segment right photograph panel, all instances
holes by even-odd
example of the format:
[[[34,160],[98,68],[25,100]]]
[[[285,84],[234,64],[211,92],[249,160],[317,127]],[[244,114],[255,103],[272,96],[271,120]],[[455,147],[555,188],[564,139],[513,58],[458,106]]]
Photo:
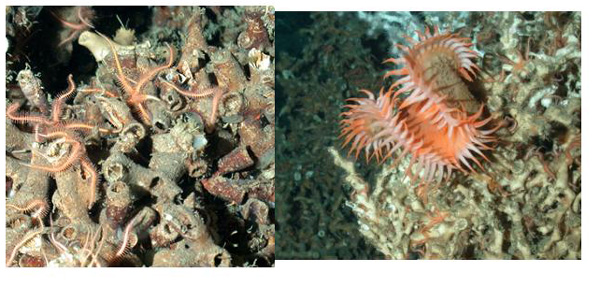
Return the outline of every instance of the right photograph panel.
[[[278,35],[276,75],[276,259],[581,259],[581,12],[276,12],[276,28]]]

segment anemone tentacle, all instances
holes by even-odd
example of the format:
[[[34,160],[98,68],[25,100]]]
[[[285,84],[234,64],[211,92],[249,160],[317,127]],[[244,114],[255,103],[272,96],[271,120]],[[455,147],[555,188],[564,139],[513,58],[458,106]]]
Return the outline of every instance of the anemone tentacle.
[[[479,69],[472,59],[479,56],[471,47],[467,38],[461,38],[456,34],[442,33],[435,27],[433,33],[428,28],[423,32],[417,31],[418,41],[406,36],[410,45],[396,45],[402,52],[401,57],[388,59],[384,62],[403,66],[385,73],[384,78],[399,77],[385,93],[382,87],[378,97],[366,90],[361,90],[369,97],[348,99],[349,104],[343,106],[349,110],[343,112],[341,137],[345,137],[344,147],[351,143],[349,153],[354,153],[357,159],[363,149],[367,162],[374,156],[381,162],[393,157],[401,158],[411,153],[407,174],[415,162],[422,181],[429,182],[435,179],[439,182],[445,176],[449,177],[454,169],[459,170],[465,173],[474,171],[474,165],[484,169],[478,157],[489,160],[482,151],[492,149],[488,144],[497,141],[493,134],[500,126],[487,130],[482,129],[492,120],[491,116],[481,120],[484,108],[483,104],[478,105],[463,81],[472,82]]]

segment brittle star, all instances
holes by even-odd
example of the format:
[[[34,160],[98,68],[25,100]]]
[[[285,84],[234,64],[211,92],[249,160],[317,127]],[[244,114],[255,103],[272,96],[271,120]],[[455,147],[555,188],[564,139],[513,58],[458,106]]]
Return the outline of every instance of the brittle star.
[[[17,205],[7,204],[7,208],[13,208],[20,212],[29,212],[37,209],[37,211],[32,213],[31,218],[37,223],[38,227],[36,230],[31,230],[24,235],[13,247],[11,252],[7,254],[6,266],[10,267],[20,248],[24,246],[28,242],[43,232],[44,230],[43,220],[46,215],[48,211],[48,203],[44,200],[34,200],[22,207]]]
[[[55,173],[62,172],[72,166],[78,161],[90,180],[90,193],[88,209],[91,209],[95,200],[96,186],[98,182],[98,175],[96,169],[87,156],[84,140],[76,132],[88,133],[96,129],[100,132],[105,133],[110,133],[110,130],[82,122],[70,120],[65,121],[61,119],[63,106],[66,99],[74,94],[76,88],[71,74],[68,78],[69,85],[68,89],[57,97],[52,104],[52,112],[49,120],[42,115],[22,114],[15,113],[20,106],[20,103],[15,103],[8,107],[7,111],[7,115],[11,120],[22,123],[30,124],[34,124],[35,136],[36,142],[41,142],[42,138],[51,140],[58,139],[57,144],[69,144],[69,154],[63,155],[57,161],[48,166],[33,164],[34,158],[32,157],[30,164],[22,164],[29,167]],[[49,157],[36,150],[32,150],[33,154],[40,155],[50,162]],[[66,158],[61,162],[62,158]]]
[[[210,133],[213,130],[216,123],[216,117],[218,113],[218,104],[222,98],[228,95],[222,88],[216,87],[206,88],[196,92],[183,90],[174,84],[163,79],[160,81],[172,88],[179,93],[187,97],[196,98],[203,98],[208,96],[214,94],[212,101],[211,115],[208,122],[207,128]]]
[[[155,100],[160,101],[160,99],[154,96],[142,93],[142,88],[156,76],[159,72],[172,66],[174,59],[173,55],[174,53],[173,48],[167,44],[169,51],[169,55],[168,62],[161,66],[156,67],[141,75],[137,81],[135,82],[127,78],[125,75],[115,48],[111,40],[107,37],[101,34],[100,34],[108,43],[112,52],[117,71],[117,79],[122,89],[128,96],[126,103],[139,114],[143,122],[149,126],[151,123],[151,117],[144,107],[144,102],[148,100]],[[132,86],[130,82],[134,82],[135,86]]]
[[[427,217],[429,222],[424,226],[417,231],[422,234],[424,238],[413,243],[414,246],[424,244],[430,239],[429,231],[435,226],[441,223],[449,216],[448,212],[440,212],[439,210],[435,210],[433,213],[429,212],[428,211]]]
[[[88,21],[90,20],[85,19],[84,13],[83,9],[90,9],[89,11],[91,12],[91,9],[89,7],[77,7],[77,17],[80,23],[73,23],[65,20],[60,17],[52,11],[49,12],[64,26],[72,29],[68,37],[60,42],[57,46],[61,46],[68,42],[72,41],[75,38],[82,32],[91,28],[96,28]]]

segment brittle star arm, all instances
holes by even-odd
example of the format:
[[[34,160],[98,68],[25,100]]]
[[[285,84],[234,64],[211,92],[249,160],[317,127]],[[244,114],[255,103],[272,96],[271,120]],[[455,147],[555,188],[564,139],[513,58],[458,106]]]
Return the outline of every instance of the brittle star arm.
[[[167,45],[169,52],[169,59],[167,63],[163,65],[157,67],[143,74],[141,78],[138,81],[134,89],[134,93],[130,95],[128,102],[134,105],[139,112],[143,119],[146,123],[150,123],[151,115],[144,109],[143,102],[150,99],[160,101],[157,97],[145,94],[141,94],[141,90],[146,83],[150,81],[161,71],[170,67],[173,63],[173,56],[174,52],[171,46]]]
[[[16,122],[23,123],[33,123],[47,125],[51,123],[45,118],[41,116],[26,114],[24,114],[16,113],[16,110],[20,108],[20,103],[14,103],[8,107],[7,110],[6,115],[7,113],[8,118]]]
[[[48,203],[46,200],[40,199],[34,199],[28,203],[24,206],[20,206],[12,204],[6,204],[7,209],[8,208],[12,208],[20,212],[28,212],[36,210],[31,215],[32,218],[38,218],[38,220],[40,220],[44,218],[47,213],[49,208]]]
[[[107,37],[101,34],[100,34],[108,43],[111,49],[117,70],[117,78],[122,88],[129,96],[127,103],[133,106],[137,112],[141,115],[143,121],[149,125],[151,117],[143,105],[143,102],[150,99],[159,100],[159,99],[153,96],[140,93],[145,84],[152,80],[159,72],[172,66],[174,59],[174,52],[172,47],[168,44],[169,54],[168,61],[163,65],[156,67],[145,73],[140,77],[134,87],[131,86],[130,82],[124,73],[115,48],[111,40]]]
[[[117,79],[119,82],[121,87],[126,93],[130,95],[134,94],[134,89],[130,84],[127,79],[127,78],[124,73],[117,53],[112,41],[107,37],[99,32],[99,35],[107,41],[112,52],[116,68],[117,68]]]
[[[59,172],[63,171],[72,166],[75,161],[81,158],[83,151],[83,146],[81,142],[77,140],[72,139],[72,136],[65,132],[61,131],[59,131],[46,134],[39,134],[39,136],[46,138],[62,138],[65,143],[71,144],[71,154],[65,159],[63,163],[57,166],[45,166],[33,164],[22,164],[29,167],[46,171],[51,172]],[[40,153],[34,150],[34,153]]]
[[[137,240],[135,238],[138,237],[134,234],[132,234],[132,230],[135,225],[141,220],[141,214],[139,211],[130,221],[126,226],[123,235],[123,241],[115,256],[116,258],[120,257],[128,251],[128,248],[132,247],[129,245],[135,245],[129,242],[133,240],[129,238],[131,237],[129,236],[133,236],[134,240],[134,244]]]
[[[209,121],[209,129],[210,131],[214,130],[214,126],[216,123],[216,119],[218,112],[218,105],[222,98],[223,98],[229,94],[220,89],[217,89],[217,90],[213,98],[212,103],[211,115]]]
[[[89,267],[93,266],[100,267],[101,265],[98,260],[98,256],[100,251],[103,246],[105,239],[104,230],[101,224],[92,237],[90,237],[91,231],[86,232],[86,239],[84,245],[80,251],[81,257],[80,264],[80,268],[85,266]],[[100,244],[96,247],[96,243],[100,234]],[[88,259],[90,260],[88,264]]]
[[[172,88],[179,93],[185,96],[193,98],[203,98],[208,96],[214,94],[212,101],[211,112],[211,117],[210,115],[208,126],[209,130],[213,129],[216,122],[216,118],[218,113],[218,105],[222,98],[223,98],[229,94],[221,88],[215,87],[207,88],[197,92],[188,91],[184,90],[173,84],[161,78],[161,82]]]
[[[68,77],[68,81],[69,85],[66,91],[59,95],[54,101],[52,105],[52,122],[54,123],[58,123],[62,114],[62,111],[63,105],[65,101],[68,97],[73,95],[75,90],[75,85],[74,83],[72,74],[71,73]]]
[[[32,239],[39,234],[43,233],[44,227],[42,221],[39,221],[38,226],[39,224],[39,228],[28,232],[14,247],[11,252],[7,259],[6,264],[7,267],[10,267],[12,264],[12,262],[16,256],[19,249]]]
[[[104,95],[105,94],[109,97],[113,98],[117,97],[115,94],[103,88],[102,89],[98,88],[85,88],[77,90],[84,93],[99,93]]]
[[[173,48],[169,45],[167,43],[167,47],[169,50],[169,55],[167,63],[163,65],[156,67],[145,73],[139,78],[134,90],[136,95],[138,95],[145,84],[154,78],[157,74],[163,70],[167,69],[173,65],[174,57],[174,53]]]
[[[57,46],[61,46],[66,43],[74,39],[80,32],[89,28],[95,28],[90,22],[83,17],[82,12],[82,7],[77,7],[77,14],[78,18],[81,23],[73,23],[65,20],[61,18],[52,11],[49,12],[64,26],[74,30],[70,32],[68,37],[60,42]]]
[[[184,90],[172,83],[166,80],[162,79],[161,78],[161,82],[167,85],[175,90],[179,93],[185,96],[195,98],[203,98],[215,93],[217,93],[216,92],[218,88],[207,88],[197,92],[195,92]]]
[[[83,130],[88,131],[92,130],[97,127],[96,126],[79,122],[68,122],[64,124],[64,128],[71,130]],[[103,133],[110,133],[115,132],[109,129],[98,127],[98,131],[99,131]]]

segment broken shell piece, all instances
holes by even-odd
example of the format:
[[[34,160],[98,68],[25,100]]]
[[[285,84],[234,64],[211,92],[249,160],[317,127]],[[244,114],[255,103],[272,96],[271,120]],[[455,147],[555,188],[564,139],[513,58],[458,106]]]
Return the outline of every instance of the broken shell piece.
[[[263,130],[259,121],[248,119],[242,123],[239,133],[240,134],[242,143],[248,145],[253,153],[258,159],[257,165],[259,169],[267,166],[274,161],[274,131],[272,126],[266,126]]]
[[[240,34],[238,38],[238,46],[245,49],[249,49],[254,48],[261,50],[269,48],[270,46],[269,36],[267,30],[261,17],[264,13],[260,8],[248,7],[246,10],[244,19],[247,24],[247,29]]]
[[[20,268],[21,267],[46,267],[46,262],[43,257],[39,256],[34,256],[27,254],[26,254],[21,257],[20,256],[18,263]]]
[[[221,176],[211,177],[211,178],[202,180],[201,182],[204,188],[210,193],[216,196],[235,203],[240,204],[244,198],[244,196],[247,192],[249,190],[257,187],[258,183],[256,181],[236,180],[232,180]]]
[[[126,126],[120,134],[118,141],[113,148],[120,152],[127,153],[132,151],[139,142],[139,141],[145,137],[146,131],[143,125],[137,122],[133,122]]]
[[[193,114],[186,114],[186,117],[178,118],[174,126],[171,130],[169,134],[177,149],[181,150],[187,154],[198,153],[202,153],[208,142],[203,131],[203,123],[200,117]]]
[[[263,183],[259,185],[255,188],[250,189],[248,192],[248,197],[250,198],[254,198],[267,202],[272,205],[274,205],[275,201],[275,187],[273,183],[272,182],[270,183]]]
[[[166,221],[169,226],[176,231],[184,238],[194,240],[208,240],[210,236],[206,227],[203,221],[197,213],[191,208],[186,207],[182,205],[169,204],[164,207],[163,212],[164,216],[163,220]]]
[[[242,207],[242,211],[241,211],[243,218],[247,220],[251,219],[256,222],[260,224],[269,225],[269,206],[265,203],[257,199],[249,199]]]
[[[175,230],[168,225],[166,220],[162,220],[159,224],[151,229],[150,233],[151,243],[154,248],[166,246],[175,241],[175,240],[179,235]]]
[[[211,239],[210,241],[204,242],[182,241],[172,244],[170,248],[164,248],[155,253],[152,261],[156,267],[188,267],[193,266],[216,267],[226,267],[231,265],[231,255],[223,248],[214,244]],[[178,260],[174,262],[173,258],[177,258]]]
[[[252,48],[248,53],[248,59],[250,68],[259,71],[265,71],[269,69],[271,61],[270,60],[271,57],[268,55],[263,53],[259,50]]]
[[[171,121],[172,115],[169,114],[168,108],[164,102],[150,101],[146,103],[148,111],[152,116],[151,124],[152,122],[152,128],[158,132],[166,132],[172,125]]]
[[[254,162],[247,150],[246,146],[242,146],[236,148],[228,154],[219,160],[218,165],[218,172],[222,174],[237,171],[242,170],[251,166],[255,163]]]
[[[128,172],[127,168],[119,162],[109,162],[102,165],[102,171],[106,180],[113,183],[119,181],[125,181],[128,179],[126,179]]]
[[[242,90],[245,86],[247,81],[244,73],[240,65],[228,49],[220,49],[210,55],[212,60],[213,70],[220,87],[227,89],[230,92],[237,92]]]
[[[188,159],[185,164],[189,176],[193,178],[197,178],[203,175],[207,172],[208,168],[208,165],[205,160],[199,158],[195,160],[189,159]]]
[[[177,112],[181,111],[186,107],[185,102],[181,95],[171,88],[167,92],[161,93],[161,99],[166,103],[168,107],[171,112]]]
[[[222,108],[219,114],[221,118],[226,117],[234,117],[239,116],[247,105],[246,100],[244,96],[238,93],[230,93],[222,99]]]
[[[184,165],[185,155],[180,153],[157,153],[153,154],[149,164],[149,167],[153,170],[159,171],[168,178],[173,181],[178,182],[180,178],[184,175],[186,170]]]
[[[106,159],[104,165],[122,164],[128,171],[127,183],[131,186],[134,185],[139,188],[140,191],[144,190],[156,197],[158,201],[171,201],[183,191],[176,184],[161,173],[151,169],[142,166],[136,163],[122,153],[113,153],[110,157]]]
[[[109,224],[112,229],[117,229],[117,227],[125,224],[125,220],[127,216],[131,209],[131,205],[133,201],[131,197],[131,192],[128,185],[122,181],[118,181],[113,183],[108,187],[106,192],[107,198],[107,202],[106,215]]]
[[[131,115],[129,107],[122,101],[116,98],[104,97],[100,96],[96,96],[95,98],[99,104],[102,115],[116,128],[114,132],[121,132],[124,126],[126,126],[135,121]]]

